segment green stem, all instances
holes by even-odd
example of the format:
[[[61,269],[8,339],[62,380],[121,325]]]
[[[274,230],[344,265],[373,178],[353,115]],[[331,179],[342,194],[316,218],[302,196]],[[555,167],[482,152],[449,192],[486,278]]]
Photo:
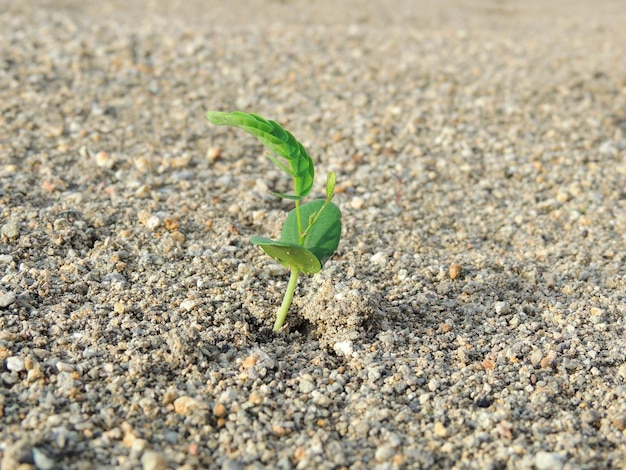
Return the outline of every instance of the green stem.
[[[300,271],[298,268],[292,267],[289,281],[282,304],[277,314],[277,317],[273,328],[274,332],[278,332],[283,325],[287,315],[290,306],[292,302]]]
[[[298,228],[299,239],[299,243],[302,247],[304,244],[304,239],[305,237],[301,234],[303,233],[302,226],[300,207],[299,201],[297,200],[296,199],[295,204],[296,216]]]

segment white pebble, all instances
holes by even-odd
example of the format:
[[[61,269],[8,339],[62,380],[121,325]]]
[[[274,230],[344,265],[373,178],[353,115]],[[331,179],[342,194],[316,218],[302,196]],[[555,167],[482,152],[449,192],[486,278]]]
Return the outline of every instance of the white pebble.
[[[535,465],[538,470],[555,470],[562,469],[564,464],[564,456],[558,453],[554,453],[541,451],[535,455]]]
[[[494,309],[496,313],[496,314],[500,315],[509,313],[510,309],[509,304],[506,302],[502,301],[498,301],[494,303]]]
[[[0,296],[0,308],[5,308],[9,306],[15,302],[17,297],[15,293],[10,291]]]
[[[34,462],[37,469],[46,470],[50,470],[55,468],[56,464],[54,460],[49,457],[43,452],[36,448],[32,448],[32,453]]]
[[[339,341],[334,344],[333,348],[336,353],[341,356],[347,357],[351,357],[353,353],[353,342],[350,340],[346,340],[344,341]]]
[[[199,303],[195,300],[187,299],[183,301],[182,301],[180,305],[181,309],[185,310],[185,311],[189,312],[194,309],[197,305]]]
[[[168,467],[167,461],[164,455],[160,453],[155,451],[150,450],[143,453],[141,460],[143,470],[166,470]]]
[[[149,229],[153,230],[157,228],[161,223],[161,221],[159,217],[155,215],[153,215],[148,218],[146,222],[146,227]]]
[[[350,203],[351,208],[358,210],[362,209],[364,205],[364,200],[360,197],[357,196],[353,198]]]
[[[278,264],[272,264],[267,267],[268,271],[271,276],[284,276],[288,274],[288,270],[285,266]]]
[[[372,256],[370,259],[370,262],[379,266],[384,267],[387,263],[387,259],[388,259],[387,255],[383,252],[378,252]]]
[[[24,364],[24,360],[19,357],[15,356],[11,356],[6,359],[6,365],[7,369],[13,372],[20,372],[24,370],[25,368]]]
[[[305,393],[311,393],[315,388],[315,384],[311,381],[307,379],[302,379],[300,382],[299,386],[300,392]]]
[[[394,456],[396,452],[394,448],[387,444],[385,444],[378,447],[375,452],[375,459],[378,461],[384,461],[389,459]]]

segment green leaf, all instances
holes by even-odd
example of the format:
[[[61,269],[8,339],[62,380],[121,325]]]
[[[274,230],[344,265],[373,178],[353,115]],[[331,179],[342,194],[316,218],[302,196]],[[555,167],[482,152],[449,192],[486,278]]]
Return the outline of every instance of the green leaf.
[[[330,171],[329,171],[327,175],[326,190],[327,199],[330,200],[333,196],[336,183],[336,176],[334,172]]]
[[[306,230],[311,221],[315,219],[318,212],[322,210],[320,216],[311,229],[302,247],[299,243],[300,237],[298,230],[297,218],[295,209],[289,213],[282,230],[280,242],[263,237],[255,236],[251,237],[251,242],[259,246],[271,257],[287,267],[294,267],[309,275],[319,272],[325,263],[337,249],[341,234],[341,213],[338,207],[332,203],[325,204],[326,200],[316,200],[300,206],[302,219],[307,221],[302,230]]]
[[[272,192],[270,192],[271,194],[275,196],[283,199],[296,200],[300,200],[301,198],[297,196],[284,193]]]
[[[342,227],[341,222],[341,210],[333,203],[328,203],[325,207],[326,201],[320,199],[305,204],[300,207],[302,221],[306,224],[301,228],[306,231],[310,223],[315,217],[320,210],[323,210],[318,219],[314,224],[304,242],[304,247],[314,254],[322,266],[333,254],[337,248],[340,240]],[[293,244],[299,244],[300,236],[297,223],[296,208],[289,213],[282,230],[281,235],[281,241]]]
[[[266,119],[256,114],[250,114],[237,111],[229,113],[211,111],[206,114],[207,118],[212,124],[236,127],[241,129],[257,138],[274,155],[270,155],[271,161],[281,170],[293,177],[294,181],[294,196],[299,199],[308,195],[312,189],[314,178],[314,165],[302,144],[298,142],[292,134],[281,127],[277,122]],[[277,157],[282,157],[287,161],[287,165],[283,164]]]
[[[253,244],[258,245],[271,257],[285,266],[292,268],[297,268],[301,271],[308,274],[313,274],[319,272],[322,266],[317,257],[309,250],[295,243],[291,243],[283,241],[276,241],[264,237],[254,236],[250,239]]]

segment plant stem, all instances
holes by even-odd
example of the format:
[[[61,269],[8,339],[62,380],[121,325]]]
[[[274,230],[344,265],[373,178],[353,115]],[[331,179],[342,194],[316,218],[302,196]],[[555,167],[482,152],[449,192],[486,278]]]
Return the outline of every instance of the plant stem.
[[[295,287],[296,287],[300,271],[298,268],[292,267],[289,282],[280,308],[278,311],[276,320],[273,328],[274,332],[278,332],[283,325],[285,320],[294,295]]]
[[[295,202],[296,217],[298,229],[299,239],[299,243],[302,247],[304,244],[304,239],[305,237],[301,234],[303,233],[302,226],[300,207],[299,201],[297,199]]]

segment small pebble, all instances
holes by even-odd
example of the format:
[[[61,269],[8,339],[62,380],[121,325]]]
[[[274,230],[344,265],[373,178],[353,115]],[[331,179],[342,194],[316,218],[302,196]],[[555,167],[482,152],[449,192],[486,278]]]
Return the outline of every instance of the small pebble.
[[[381,267],[385,267],[386,266],[388,261],[388,257],[386,253],[382,252],[377,252],[370,258],[370,262],[377,265]]]
[[[7,369],[13,372],[20,372],[26,369],[25,368],[24,360],[19,357],[15,356],[11,356],[6,359],[6,365]]]
[[[624,2],[541,2],[541,12],[501,0],[494,8],[472,8],[470,22],[463,2],[428,2],[428,10],[416,15],[414,2],[308,2],[314,6],[296,13],[290,2],[245,2],[251,7],[235,9],[227,2],[210,2],[217,25],[207,32],[192,2],[80,2],[80,9],[57,8],[72,2],[8,2],[2,13],[0,150],[0,450],[3,468],[238,469],[394,468],[597,468],[624,463],[626,372],[623,353],[625,109]],[[276,335],[271,330],[290,272],[248,241],[253,234],[277,238],[294,201],[273,197],[270,191],[293,192],[293,180],[266,158],[267,149],[240,129],[209,125],[202,115],[209,109],[256,111],[281,123],[303,143],[315,164],[316,179],[304,203],[324,197],[325,172],[337,172],[336,203],[342,212],[342,239],[320,273],[300,276],[284,330]]]
[[[201,402],[193,398],[187,396],[183,396],[178,398],[174,402],[174,408],[177,414],[184,415],[189,415],[194,411],[202,406]]]
[[[625,431],[626,429],[626,414],[621,414],[612,419],[611,423],[619,430],[621,431]]]
[[[353,346],[353,342],[350,340],[346,340],[344,341],[340,341],[335,343],[333,347],[334,351],[339,355],[346,357],[351,357],[354,351]]]
[[[498,301],[494,302],[494,310],[497,315],[505,315],[509,313],[510,311],[510,307],[508,303],[504,301]]]
[[[462,273],[462,265],[461,265],[457,263],[454,263],[450,265],[449,270],[449,275],[450,279],[456,279],[460,277]]]
[[[222,148],[218,146],[213,146],[215,147],[210,147],[207,152],[207,159],[209,163],[213,163],[221,156],[222,152]]]
[[[537,470],[557,470],[562,469],[565,461],[565,459],[563,455],[559,453],[540,451],[535,456],[535,466]]]
[[[16,300],[17,296],[14,292],[10,291],[5,293],[0,296],[0,308],[6,308],[13,304]]]
[[[166,457],[162,453],[150,450],[144,452],[141,458],[141,462],[143,470],[168,470],[168,463]]]
[[[385,444],[378,447],[377,448],[374,456],[376,460],[380,462],[388,460],[392,458],[396,454],[396,450],[392,445]]]
[[[49,456],[43,451],[35,447],[32,450],[33,459],[36,466],[38,470],[51,470],[55,468],[56,464],[55,460]]]
[[[350,206],[352,209],[359,210],[363,208],[364,206],[364,202],[363,198],[356,196],[350,201]]]
[[[312,392],[315,388],[315,384],[310,380],[306,379],[301,379],[300,381],[299,388],[300,392],[307,394]]]
[[[17,224],[12,222],[7,222],[1,227],[0,232],[1,235],[11,240],[17,239],[19,236],[19,229]]]

